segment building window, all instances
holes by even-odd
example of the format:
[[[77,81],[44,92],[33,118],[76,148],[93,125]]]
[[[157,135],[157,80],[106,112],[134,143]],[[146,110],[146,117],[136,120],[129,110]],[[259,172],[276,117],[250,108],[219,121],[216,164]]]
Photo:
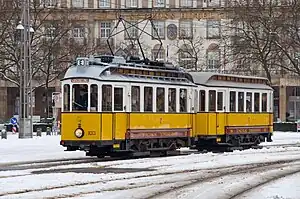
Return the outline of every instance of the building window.
[[[48,38],[54,38],[55,37],[56,29],[54,26],[50,25],[50,26],[45,27],[45,36]]]
[[[74,27],[72,33],[73,31],[73,37],[76,38],[84,38],[85,36],[85,28],[83,27]]]
[[[72,7],[83,8],[84,6],[84,0],[72,0]]]
[[[99,8],[110,8],[111,6],[111,0],[99,0]]]
[[[207,2],[207,6],[210,7],[220,7],[221,5],[221,0],[208,0]]]
[[[212,44],[208,47],[207,52],[207,70],[210,71],[215,71],[215,70],[220,68],[220,50],[218,45],[216,44]]]
[[[156,44],[152,50],[152,60],[164,61],[165,59],[165,51],[163,47],[158,44]]]
[[[136,0],[126,0],[126,7],[129,8],[134,8],[138,7],[138,1]]]
[[[112,26],[111,28],[111,23],[109,22],[101,22],[100,25],[100,38],[108,38],[110,36],[111,30]]]
[[[220,37],[220,21],[218,21],[208,20],[207,23],[207,38],[210,39],[219,39]]]
[[[128,23],[126,23],[126,28],[128,28],[126,32],[125,30],[125,39],[137,39],[138,35],[138,25],[136,21],[132,21]]]
[[[184,45],[179,49],[178,54],[179,63],[181,67],[188,69],[190,69],[194,67],[193,51],[192,48],[190,46],[185,44],[186,45]]]
[[[180,39],[185,39],[192,38],[193,36],[192,32],[193,26],[193,22],[191,21],[180,21],[179,26],[179,35]]]
[[[52,7],[57,6],[57,0],[43,0],[41,1],[44,7]]]
[[[165,39],[165,22],[163,21],[154,21],[153,24],[154,27],[152,27],[152,38],[156,38]]]
[[[153,3],[153,7],[165,7],[165,0],[154,0]]]
[[[180,0],[180,6],[183,7],[193,7],[193,0]]]

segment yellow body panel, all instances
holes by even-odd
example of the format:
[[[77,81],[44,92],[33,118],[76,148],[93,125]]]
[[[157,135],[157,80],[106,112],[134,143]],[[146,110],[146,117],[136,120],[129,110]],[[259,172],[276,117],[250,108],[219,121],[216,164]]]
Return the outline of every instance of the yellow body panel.
[[[113,115],[110,113],[102,113],[101,116],[102,114],[101,127],[101,140],[112,140],[113,138]]]
[[[127,120],[128,114],[126,113],[115,113],[113,117],[114,117],[114,135],[115,139],[125,139],[125,134],[127,130],[128,126],[127,124]]]
[[[62,113],[61,116],[61,125],[62,123],[61,130],[61,139],[64,140],[78,140],[78,138],[74,135],[74,131],[79,127],[81,127],[84,131],[84,136],[79,140],[99,140],[100,138],[100,123],[99,123],[101,115],[98,113]]]
[[[196,131],[194,131],[194,135],[221,135],[225,134],[225,127],[228,126],[268,126],[270,127],[272,132],[273,119],[273,115],[268,113],[212,113],[197,113],[196,118]]]
[[[250,114],[244,113],[232,113],[228,114],[228,112],[226,116],[227,118],[227,126],[245,126],[249,125],[250,126],[256,126],[269,125],[270,120],[269,115],[268,113],[257,113],[259,114],[251,113]]]
[[[163,114],[157,113],[131,113],[129,119],[129,128],[132,129],[160,129],[181,128],[192,128],[192,119],[191,114],[167,114],[161,113]]]
[[[61,113],[62,132],[61,136],[62,140],[114,140],[112,139],[120,140],[124,140],[127,130],[132,129],[170,129],[189,128],[191,131],[191,136],[195,136],[200,135],[204,136],[221,135],[225,135],[225,127],[244,126],[269,126],[271,133],[273,130],[273,115],[268,113],[209,113],[186,114],[142,113]],[[75,129],[79,127],[79,126],[84,130],[85,134],[82,138],[76,138],[74,134]]]

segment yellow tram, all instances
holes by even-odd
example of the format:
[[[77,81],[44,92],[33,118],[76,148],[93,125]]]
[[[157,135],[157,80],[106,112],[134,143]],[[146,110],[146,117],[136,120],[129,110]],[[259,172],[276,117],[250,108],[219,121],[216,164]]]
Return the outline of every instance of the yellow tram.
[[[91,58],[77,58],[76,63],[68,69],[62,81],[62,100],[63,104],[61,115],[61,140],[60,144],[70,150],[84,150],[88,156],[95,156],[102,157],[106,155],[125,154],[140,154],[147,155],[157,152],[167,153],[182,147],[192,147],[200,150],[227,147],[241,147],[246,148],[257,145],[266,140],[271,142],[273,118],[272,112],[273,92],[267,79],[263,78],[200,72],[187,72],[170,64],[134,59],[126,61],[123,57],[105,55]]]

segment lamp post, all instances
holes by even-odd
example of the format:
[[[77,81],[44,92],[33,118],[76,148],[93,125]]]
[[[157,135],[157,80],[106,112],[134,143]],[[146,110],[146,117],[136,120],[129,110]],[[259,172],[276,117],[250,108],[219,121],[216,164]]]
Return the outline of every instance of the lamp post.
[[[19,122],[19,138],[32,138],[33,130],[32,117],[33,113],[32,96],[32,78],[31,55],[31,38],[30,33],[34,33],[34,29],[29,25],[30,18],[29,5],[29,0],[25,0],[23,4],[23,14],[22,16],[23,22],[20,22],[16,28],[23,36],[21,40],[21,44],[23,45],[23,54],[21,49],[21,55],[23,62],[21,63],[20,78],[20,101]]]

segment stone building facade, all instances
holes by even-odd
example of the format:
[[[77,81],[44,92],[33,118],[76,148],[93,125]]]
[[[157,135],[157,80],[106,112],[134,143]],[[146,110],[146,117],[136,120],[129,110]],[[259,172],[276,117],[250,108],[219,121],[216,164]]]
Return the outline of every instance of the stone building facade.
[[[225,63],[225,48],[222,44],[221,39],[223,32],[222,25],[228,22],[229,16],[227,8],[228,0],[155,0],[151,1],[145,0],[48,0],[42,2],[41,6],[50,8],[51,12],[49,16],[49,20],[58,19],[61,14],[67,11],[68,17],[73,23],[70,36],[73,41],[86,44],[91,48],[94,46],[106,46],[98,53],[109,53],[106,43],[107,38],[116,25],[120,17],[124,18],[127,22],[134,24],[151,16],[156,30],[146,21],[139,23],[138,28],[143,29],[151,35],[142,34],[140,40],[146,56],[152,59],[156,58],[159,60],[172,62],[177,65],[181,65],[187,68],[192,69],[221,72],[224,71],[230,71],[231,66]],[[290,86],[297,86],[299,82],[296,77],[292,82],[291,78],[281,77],[275,77],[273,83],[276,95],[282,100],[275,99],[274,106],[277,106],[275,115],[285,121],[287,114],[285,113],[295,110],[294,101],[299,99],[297,97],[291,98],[290,96],[298,93],[290,94]],[[0,79],[0,120],[8,120],[12,115],[17,113],[18,107],[18,89],[8,82]],[[35,99],[34,114],[43,116],[43,117],[51,115],[51,93],[55,91],[60,91],[60,81],[51,82],[51,87],[46,95],[44,88],[37,88],[34,93]],[[115,52],[121,55],[132,50],[130,38],[136,38],[141,31],[131,26],[127,33],[123,32],[113,37],[110,41]],[[197,58],[196,64],[194,57],[188,56],[188,52],[196,47],[198,49],[196,54]],[[115,33],[124,29],[122,24],[117,27]],[[159,51],[160,43],[157,38],[160,38],[162,45]],[[293,101],[292,105],[289,105],[289,100]],[[50,107],[48,110],[46,106]]]

